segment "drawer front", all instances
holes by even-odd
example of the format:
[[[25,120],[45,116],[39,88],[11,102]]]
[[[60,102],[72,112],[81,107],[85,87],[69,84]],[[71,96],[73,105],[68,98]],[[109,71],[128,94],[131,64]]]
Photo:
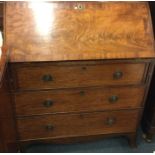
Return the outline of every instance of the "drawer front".
[[[92,86],[111,85],[117,85],[138,84],[143,82],[145,67],[145,63],[126,64],[120,63],[122,64],[115,63],[117,64],[84,65],[61,65],[57,66],[51,65],[31,67],[20,67],[16,69],[16,88],[19,89],[27,90],[40,89],[61,88],[82,87]]]
[[[141,105],[144,94],[144,88],[142,87],[120,87],[118,88],[86,88],[80,89],[82,88],[76,89],[56,90],[46,91],[34,92],[16,93],[15,96],[16,110],[16,114],[20,116],[23,115],[43,114],[47,113],[58,112],[71,112],[90,111],[111,110],[113,109],[132,108],[140,107]]]
[[[66,114],[48,115],[40,116],[36,117],[19,119],[17,120],[18,124],[18,129],[20,137],[20,140],[36,139],[41,138],[47,138],[52,137],[50,138],[70,137],[79,136],[90,135],[105,134],[127,132],[135,132],[138,120],[139,112],[140,111],[134,110],[128,110],[130,111],[124,110],[126,111],[105,112],[92,113],[70,114]]]

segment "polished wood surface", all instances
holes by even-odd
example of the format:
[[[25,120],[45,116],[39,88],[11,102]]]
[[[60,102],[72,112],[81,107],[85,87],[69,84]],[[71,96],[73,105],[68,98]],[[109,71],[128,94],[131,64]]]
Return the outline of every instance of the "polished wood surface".
[[[86,135],[103,134],[117,133],[124,132],[134,132],[136,129],[136,125],[138,120],[139,114],[140,111],[134,110],[128,111],[119,111],[103,112],[71,114],[64,115],[66,114],[52,115],[46,115],[38,117],[18,119],[18,129],[20,136],[20,140],[28,140],[33,139],[46,138],[50,137],[52,138],[69,137],[73,137]],[[51,128],[49,127],[52,126]]]
[[[11,62],[47,61],[68,60],[77,60],[100,59],[136,58],[142,58],[155,57],[153,35],[149,10],[147,2],[49,2],[7,2],[5,14],[5,32],[6,44],[11,48],[11,57],[10,55]]]
[[[147,71],[148,67],[147,63],[117,63],[113,64],[109,63],[101,64],[96,64],[90,65],[89,63],[84,65],[80,64],[80,62],[75,65],[70,65],[66,63],[65,64],[60,62],[61,63],[46,63],[45,65],[39,64],[35,66],[34,67],[28,64],[27,65],[22,67],[22,65],[19,66],[15,64],[13,68],[12,67],[14,74],[13,73],[14,78],[15,88],[21,90],[27,90],[48,89],[64,88],[83,87],[93,86],[114,85],[128,85],[141,84],[144,82],[145,78],[145,71]],[[119,73],[118,72],[122,74],[120,78],[115,78],[115,74]],[[51,76],[51,80],[45,80],[43,79],[47,76]]]
[[[6,66],[8,62],[9,56],[9,49],[6,45],[5,46],[3,42],[5,42],[3,40],[2,31],[0,31],[0,88],[2,84],[1,82],[2,82],[3,75],[5,71]],[[2,9],[2,5],[3,6],[1,2],[0,3],[0,9]],[[1,11],[0,13],[1,15]]]
[[[82,61],[44,62],[37,62],[11,63],[10,69],[11,71],[12,87],[12,91],[14,98],[14,105],[16,113],[16,119],[18,123],[19,142],[31,142],[50,139],[52,140],[74,138],[88,136],[96,135],[115,134],[121,133],[129,138],[130,145],[135,147],[136,139],[136,131],[141,117],[141,113],[138,109],[143,109],[146,93],[151,76],[152,60],[150,59],[140,59],[136,60],[110,60],[104,61],[100,60]],[[113,111],[117,118],[121,118],[122,123],[108,131],[105,124],[101,125],[100,122],[97,124],[96,129],[91,131],[88,135],[85,133],[87,127],[89,132],[89,127],[84,125],[82,119],[87,112],[92,119],[91,123],[96,117],[95,113],[107,114],[106,116],[113,116]],[[55,122],[60,124],[57,125],[62,126],[59,130],[55,130],[51,133],[46,133],[45,128],[53,129],[53,125],[49,124]],[[80,128],[76,136],[74,133],[75,128],[71,131],[67,129],[80,124]],[[97,119],[101,120],[105,115],[97,115]],[[49,78],[42,78],[47,74]],[[82,118],[77,119],[77,117],[82,115]],[[119,110],[115,114],[115,110]],[[131,121],[133,116],[134,121]],[[87,121],[89,124],[89,117]],[[127,127],[125,129],[121,126]],[[109,121],[113,123],[113,120]],[[114,75],[119,72],[116,76]],[[134,126],[134,128],[129,128]]]
[[[11,96],[9,84],[10,79],[9,74],[8,68],[9,50],[7,46],[3,44],[2,29],[3,31],[3,2],[0,2],[0,153],[3,152],[7,153],[17,152],[18,150],[18,146],[16,129],[16,125],[14,117],[14,111],[13,109]]]
[[[15,96],[15,102],[16,112],[17,116],[32,115],[38,115],[50,113],[68,112],[97,111],[123,109],[137,108],[142,106],[142,102],[143,98],[142,97],[144,94],[144,88],[142,87],[123,87],[121,88],[85,88],[61,90],[44,91],[36,92],[32,92],[16,93]]]
[[[8,87],[9,80],[7,76],[9,76],[5,74],[8,74],[8,71],[6,72],[5,70],[4,75],[4,77],[2,81],[2,84],[0,90],[0,117],[3,118],[7,118],[13,115],[12,110],[11,100],[10,97],[11,97],[9,93],[10,87],[9,89],[9,85]]]
[[[1,47],[0,48],[0,88],[2,84],[3,73],[4,74],[6,67],[6,66],[8,62],[9,52],[7,47],[5,46]]]
[[[5,146],[17,144],[15,140],[20,143],[25,142],[44,140],[55,140],[69,138],[89,137],[94,136],[120,134],[128,137],[133,147],[136,142],[136,133],[144,106],[152,74],[154,63],[152,59],[155,55],[154,50],[154,44],[152,26],[149,9],[147,2],[25,2],[6,2],[4,10],[4,30],[5,44],[9,49],[10,53],[8,69],[9,79],[3,78],[9,85],[9,93],[4,93],[5,89],[0,92],[0,96],[4,102],[0,102],[0,117],[0,136],[2,140],[0,138],[0,148]],[[2,74],[5,70],[5,65],[0,65]],[[9,139],[14,140],[11,144]],[[10,130],[9,134],[5,134]]]
[[[1,82],[2,82],[3,73],[5,72],[5,68],[7,63],[8,57],[8,49],[5,45],[4,47],[3,40],[3,31],[2,33],[3,27],[3,2],[0,2],[0,88],[2,84]]]
[[[3,78],[0,89],[0,146],[0,152],[17,152],[18,148],[16,128],[16,124],[14,118],[14,111],[13,109],[11,97],[9,85],[9,77],[8,70],[4,70],[6,71],[3,74]]]

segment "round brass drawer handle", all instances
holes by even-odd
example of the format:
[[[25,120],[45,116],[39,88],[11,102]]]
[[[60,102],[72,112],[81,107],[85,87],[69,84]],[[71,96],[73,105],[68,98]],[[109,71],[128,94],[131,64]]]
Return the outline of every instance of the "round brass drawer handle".
[[[108,117],[110,118],[107,118],[106,123],[106,125],[111,126],[116,123],[116,118],[112,117]]]
[[[55,127],[51,124],[47,124],[45,127],[46,130],[49,131],[53,130],[54,128]]]
[[[45,74],[47,75],[43,75],[42,79],[44,82],[48,82],[53,81],[53,77],[49,74]]]
[[[52,106],[53,105],[53,101],[51,100],[47,100],[43,103],[44,107],[48,107],[47,108]]]
[[[109,101],[110,103],[114,103],[118,101],[119,97],[115,95],[113,95],[109,97]]]
[[[121,79],[123,75],[123,72],[121,71],[116,71],[113,75],[113,79],[117,79],[115,80],[120,79]]]

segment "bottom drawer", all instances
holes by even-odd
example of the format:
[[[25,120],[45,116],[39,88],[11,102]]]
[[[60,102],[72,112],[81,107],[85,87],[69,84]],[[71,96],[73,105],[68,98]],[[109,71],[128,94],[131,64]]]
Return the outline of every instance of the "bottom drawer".
[[[22,118],[18,118],[17,123],[18,121],[18,128],[20,136],[20,140],[26,140],[44,138],[54,138],[82,136],[92,135],[103,134],[117,133],[128,132],[135,132],[138,121],[140,111],[136,110],[123,110],[121,111],[99,112],[88,113],[74,114],[57,114],[32,117]]]

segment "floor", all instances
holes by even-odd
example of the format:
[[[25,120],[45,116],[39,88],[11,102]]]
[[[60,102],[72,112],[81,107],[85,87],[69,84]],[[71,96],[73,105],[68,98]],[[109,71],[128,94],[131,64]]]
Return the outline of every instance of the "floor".
[[[126,139],[122,137],[108,138],[104,138],[106,139],[91,142],[79,144],[80,143],[76,144],[52,145],[48,144],[36,145],[36,144],[31,146],[27,148],[26,152],[31,153],[71,153],[153,153],[151,152],[155,151],[155,137],[152,142],[153,143],[148,143],[143,140],[141,131],[139,131],[138,134],[137,142],[138,146],[137,148],[133,149],[128,146],[128,143]]]

